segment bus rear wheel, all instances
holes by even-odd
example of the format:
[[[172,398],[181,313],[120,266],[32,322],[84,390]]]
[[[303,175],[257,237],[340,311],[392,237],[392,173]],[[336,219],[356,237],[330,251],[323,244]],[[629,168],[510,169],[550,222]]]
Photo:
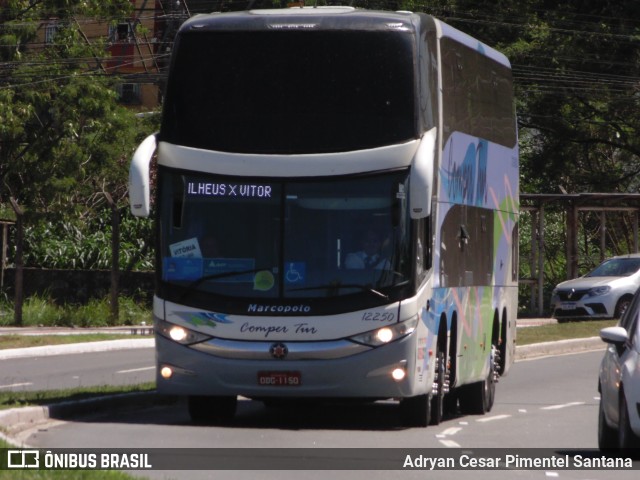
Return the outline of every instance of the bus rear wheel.
[[[199,424],[221,424],[229,421],[235,416],[237,405],[237,397],[233,396],[188,396],[188,409],[192,422]]]
[[[477,382],[461,388],[459,400],[461,414],[477,414],[481,415],[487,413],[492,409],[495,399],[495,392],[498,375],[498,368],[499,362],[498,357],[499,353],[497,347],[493,344],[490,356],[489,371],[486,379],[480,382]]]

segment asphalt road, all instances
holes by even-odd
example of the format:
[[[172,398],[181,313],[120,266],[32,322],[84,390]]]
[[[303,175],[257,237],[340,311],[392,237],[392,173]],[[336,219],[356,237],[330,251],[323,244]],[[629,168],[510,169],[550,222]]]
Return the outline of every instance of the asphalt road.
[[[0,366],[0,391],[32,391],[108,385],[131,385],[155,381],[155,368],[154,349],[151,347],[120,350],[96,351],[90,352],[40,356],[31,356],[2,359]]]
[[[582,454],[596,447],[597,411],[597,371],[602,352],[594,352],[541,358],[517,362],[508,376],[498,383],[496,403],[492,412],[483,416],[448,416],[441,425],[425,428],[405,428],[400,424],[395,403],[385,402],[368,405],[303,406],[283,408],[267,408],[260,402],[241,400],[236,420],[225,426],[200,426],[191,424],[183,403],[125,408],[77,418],[72,421],[54,421],[23,432],[20,439],[32,446],[46,448],[56,447],[129,448],[135,449],[158,448],[274,448],[278,449],[305,448],[369,449],[374,448],[430,449],[439,448],[472,451],[477,449],[550,448],[571,454]],[[349,471],[288,471],[280,469],[260,471],[259,478],[284,480],[291,478],[347,478],[351,479],[404,478],[545,479],[550,477],[564,479],[637,479],[639,471],[538,470],[506,471]],[[147,471],[138,474],[151,478],[181,478],[256,479],[256,472],[249,470],[232,471]],[[189,450],[193,462],[198,461],[198,455],[207,455],[207,451]],[[247,465],[251,465],[251,457],[247,456]]]

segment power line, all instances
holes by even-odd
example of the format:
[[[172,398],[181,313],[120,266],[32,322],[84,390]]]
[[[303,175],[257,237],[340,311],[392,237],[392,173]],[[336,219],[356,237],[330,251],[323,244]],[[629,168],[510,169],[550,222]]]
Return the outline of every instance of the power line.
[[[556,60],[565,64],[556,68],[548,67],[536,67],[519,63],[513,65],[513,75],[517,86],[538,91],[564,92],[568,89],[597,92],[607,87],[609,93],[624,94],[634,90],[640,83],[640,77],[600,73],[601,67],[619,67],[631,70],[637,70],[636,62],[598,58],[600,57],[580,56],[556,56]],[[634,47],[638,47],[638,41],[628,34],[596,31],[602,23],[602,17],[577,16],[567,12],[562,12],[562,16],[549,21],[549,30],[557,33],[586,35],[617,40],[629,40]],[[441,13],[450,21],[520,29],[524,30],[537,28],[526,21],[526,17],[518,13],[497,15],[481,14],[473,11],[474,18],[468,17],[469,13],[441,9]],[[0,83],[8,83],[12,79],[29,78],[30,73],[16,73],[15,67],[35,68],[45,66],[63,69],[68,66],[94,63],[97,58],[83,57],[50,60],[11,62],[0,66]],[[112,71],[151,62],[155,65],[168,59],[169,54],[150,53],[143,55],[138,54],[99,57],[100,62],[118,65]],[[134,21],[147,21],[151,20],[176,21],[180,16],[172,15],[164,16],[138,14]],[[111,18],[78,19],[79,25],[85,26],[123,19]],[[172,42],[138,42],[139,46],[151,49],[170,46]],[[637,25],[640,29],[640,21],[615,17],[605,17],[608,22],[625,22],[629,25]],[[572,63],[584,65],[592,65],[596,71],[588,72],[565,67]],[[526,53],[519,59],[530,58],[534,59],[547,58],[540,54]],[[33,85],[33,83],[27,82],[1,87],[5,89]],[[31,26],[43,23],[34,21],[15,25]],[[550,11],[544,11],[545,17],[551,17]],[[64,73],[51,78],[65,78]],[[145,12],[155,12],[155,9],[147,8]],[[578,25],[584,28],[567,28]],[[53,44],[53,46],[66,46],[63,44]],[[8,48],[15,45],[0,45]],[[39,47],[51,44],[38,44]]]

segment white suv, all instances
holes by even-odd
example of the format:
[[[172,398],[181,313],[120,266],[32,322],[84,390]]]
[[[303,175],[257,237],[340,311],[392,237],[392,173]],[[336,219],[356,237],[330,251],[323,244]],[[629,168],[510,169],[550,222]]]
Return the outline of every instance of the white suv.
[[[640,286],[640,253],[613,257],[605,261],[585,276],[563,282],[557,285],[552,294],[551,300],[552,316],[560,321],[567,319],[589,319],[620,318],[629,305],[634,294]]]

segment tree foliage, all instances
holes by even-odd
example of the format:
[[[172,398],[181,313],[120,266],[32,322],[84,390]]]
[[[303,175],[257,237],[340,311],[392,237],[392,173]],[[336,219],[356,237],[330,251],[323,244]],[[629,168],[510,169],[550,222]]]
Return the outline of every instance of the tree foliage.
[[[94,15],[114,20],[127,15],[131,7],[129,2],[118,0],[109,1],[24,1],[8,1],[8,6],[3,8],[0,29],[0,56],[4,60],[0,75],[0,199],[3,203],[12,196],[32,215],[45,215],[59,219],[72,215],[79,215],[104,201],[101,192],[107,192],[119,200],[125,196],[128,160],[134,147],[139,126],[133,113],[118,104],[114,86],[115,79],[101,72],[99,59],[105,56],[104,43],[89,41],[82,34],[77,18]],[[52,43],[44,47],[36,42],[36,31],[41,19],[56,16],[58,26]]]
[[[517,99],[522,152],[523,192],[558,193],[561,187],[570,193],[587,192],[634,192],[638,190],[638,174],[640,170],[640,46],[640,3],[634,0],[607,1],[597,0],[574,0],[552,1],[542,0],[502,1],[476,0],[441,1],[425,2],[438,12],[443,19],[504,52],[513,65]]]
[[[104,222],[107,192],[119,205],[126,205],[128,166],[131,155],[140,138],[156,128],[149,119],[141,120],[118,103],[115,86],[119,79],[105,74],[101,64],[107,52],[103,42],[85,37],[79,19],[96,17],[110,23],[131,15],[131,3],[125,0],[39,0],[2,2],[0,17],[0,170],[0,203],[5,204],[13,197],[26,212],[25,261],[30,266],[80,268],[108,268],[110,252],[110,224]],[[149,269],[149,259],[134,259],[141,243],[150,243],[149,221],[134,228],[123,228],[122,264]],[[56,18],[56,33],[47,45],[42,45],[42,19]]]

